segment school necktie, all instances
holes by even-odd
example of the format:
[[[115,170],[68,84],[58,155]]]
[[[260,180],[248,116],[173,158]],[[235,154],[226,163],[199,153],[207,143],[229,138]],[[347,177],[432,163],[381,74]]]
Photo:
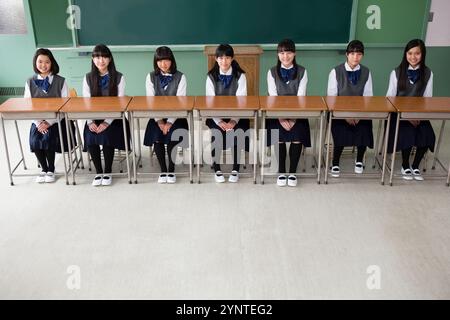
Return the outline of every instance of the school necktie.
[[[282,67],[280,69],[282,80],[286,83],[288,83],[291,79],[292,81],[292,77],[295,71],[295,69],[294,68],[286,69]]]
[[[35,79],[34,81],[36,85],[38,88],[46,93],[47,93],[50,85],[48,78],[47,76],[46,78],[42,79]]]
[[[109,84],[110,78],[109,74],[107,74],[105,75],[100,77],[99,84],[102,90],[106,90],[108,88]]]
[[[231,75],[227,75],[219,74],[219,80],[221,81],[225,88],[228,88],[230,86],[232,79],[233,76]]]
[[[419,69],[413,70],[409,69],[408,71],[407,69],[407,75],[409,80],[414,84],[419,80],[420,76]]]
[[[172,75],[163,75],[161,74],[158,76],[161,87],[165,90],[165,89],[172,80]]]
[[[356,71],[347,71],[347,75],[350,82],[354,85],[356,85],[360,77],[361,71],[361,69],[360,69]]]

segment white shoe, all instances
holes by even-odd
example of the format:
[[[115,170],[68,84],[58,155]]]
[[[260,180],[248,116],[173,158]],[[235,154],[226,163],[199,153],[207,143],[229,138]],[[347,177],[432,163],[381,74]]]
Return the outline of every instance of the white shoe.
[[[331,169],[331,173],[332,177],[338,178],[340,175],[340,170],[339,166],[333,166]]]
[[[172,184],[176,183],[176,178],[175,174],[171,173],[169,173],[167,177],[167,182],[168,184]]]
[[[288,179],[288,186],[292,187],[296,187],[297,185],[297,179],[295,175],[289,175],[287,181]]]
[[[358,174],[362,174],[364,169],[363,163],[361,162],[356,162],[355,165],[354,172]]]
[[[239,172],[235,170],[232,170],[231,175],[230,173],[229,180],[227,180],[231,183],[237,183],[239,179]]]
[[[412,175],[415,180],[418,181],[423,181],[424,179],[419,169],[413,169],[412,171]]]
[[[95,176],[92,182],[92,186],[98,187],[96,186],[101,186],[102,184],[103,175],[101,174],[99,174]]]
[[[55,182],[56,178],[55,180],[55,174],[52,172],[47,172],[47,174],[45,176],[45,183],[51,183]]]
[[[403,169],[403,166],[401,170],[402,178],[405,180],[409,181],[413,180],[412,171],[410,168],[406,169]]]
[[[158,180],[158,184],[163,184],[167,183],[167,175],[165,174],[160,174]]]
[[[108,186],[112,184],[112,175],[108,174],[104,174],[106,175],[103,175],[102,184],[102,186]]]
[[[45,172],[41,172],[36,178],[36,183],[43,183],[45,182],[46,174]]]
[[[220,183],[224,183],[225,181],[225,179],[222,172],[220,171],[216,171],[215,174],[215,182]]]
[[[287,180],[288,180],[286,175],[279,175],[277,179],[277,186],[283,187],[287,185]]]

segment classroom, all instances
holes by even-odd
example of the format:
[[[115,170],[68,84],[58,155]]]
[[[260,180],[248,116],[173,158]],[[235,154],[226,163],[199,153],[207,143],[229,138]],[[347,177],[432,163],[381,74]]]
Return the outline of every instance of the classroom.
[[[0,9],[0,191],[3,208],[0,218],[0,299],[64,300],[107,299],[196,300],[450,299],[450,129],[446,122],[450,117],[450,3],[445,0],[287,0],[282,7],[274,0],[185,1],[55,0],[1,0]]]

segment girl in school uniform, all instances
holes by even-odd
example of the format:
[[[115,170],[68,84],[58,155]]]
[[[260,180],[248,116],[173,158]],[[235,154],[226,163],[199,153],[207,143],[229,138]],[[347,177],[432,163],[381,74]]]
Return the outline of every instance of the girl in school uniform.
[[[212,130],[212,140],[211,151],[213,162],[213,169],[215,173],[215,182],[220,183],[225,182],[225,178],[221,170],[219,159],[221,150],[232,147],[233,153],[233,167],[228,181],[232,183],[238,182],[240,165],[239,163],[241,150],[238,146],[245,144],[245,150],[248,151],[248,139],[242,138],[246,141],[240,141],[236,135],[235,131],[246,132],[249,128],[249,120],[236,118],[215,118],[206,120],[206,125]],[[247,96],[247,85],[245,73],[234,58],[234,49],[228,44],[222,44],[217,47],[215,54],[215,63],[211,70],[209,70],[206,82],[206,96]],[[213,143],[217,138],[222,140],[223,144]]]
[[[97,173],[92,183],[93,186],[107,186],[112,184],[112,166],[115,149],[125,150],[125,146],[123,128],[123,123],[121,119],[96,119],[87,121],[84,130],[84,138],[85,144],[94,164]],[[111,52],[107,46],[100,44],[94,47],[92,54],[91,72],[85,75],[83,82],[83,97],[110,96],[125,96],[125,80],[122,74],[116,70],[114,60]],[[100,144],[102,147],[105,164],[104,170],[101,161]]]
[[[172,140],[172,133],[178,129],[188,130],[188,124],[186,119],[166,118],[162,119],[150,119],[147,125],[144,141],[144,145],[149,146],[153,145],[159,163],[161,168],[161,173],[157,183],[167,183],[172,184],[176,182],[174,157],[172,155],[172,150],[184,139],[181,137],[176,140]],[[177,65],[172,50],[165,45],[156,49],[154,56],[154,71],[148,74],[146,80],[146,92],[147,96],[185,96],[187,84],[185,75],[177,70]],[[167,167],[165,156],[165,145],[167,145],[167,150],[169,166]]]
[[[289,186],[293,187],[297,185],[297,179],[295,175],[303,146],[307,147],[311,147],[309,123],[307,119],[271,119],[267,121],[268,135],[268,146],[271,146],[271,136],[272,130],[278,130],[279,139],[278,144],[278,153],[279,175],[277,182],[277,186]],[[277,65],[273,67],[269,70],[267,75],[268,91],[270,96],[305,96],[308,78],[306,69],[302,66],[298,65],[296,61],[296,53],[295,44],[292,40],[286,39],[279,43],[277,48],[278,56]],[[290,161],[289,176],[286,175],[286,157],[287,153],[286,142],[290,142],[289,155]]]
[[[415,39],[408,42],[405,48],[402,60],[399,66],[391,72],[387,96],[433,97],[433,73],[426,65],[426,48],[424,42],[419,39]],[[401,150],[402,156],[402,165],[401,172],[403,179],[422,181],[423,179],[419,167],[420,163],[428,149],[434,153],[435,139],[435,135],[429,120],[424,121],[412,120],[410,121],[400,121],[396,151]],[[391,114],[391,120],[388,149],[389,154],[393,152],[397,114]],[[415,157],[411,166],[409,160],[413,146],[416,147]]]
[[[346,51],[346,62],[337,66],[329,73],[327,96],[373,96],[372,78],[370,70],[366,67],[360,64],[364,54],[364,46],[362,42],[358,40],[353,40],[348,45]],[[358,174],[363,173],[364,166],[363,161],[364,155],[368,147],[373,149],[373,143],[372,120],[344,119],[333,120],[331,129],[334,143],[334,149],[331,173],[332,177],[339,177],[340,171],[339,163],[343,150],[345,146],[357,146],[357,155],[355,163],[354,172]]]
[[[64,119],[60,124],[55,120],[51,120],[39,119],[32,122],[29,139],[31,151],[35,153],[37,159],[41,167],[42,171],[36,179],[36,183],[51,183],[55,181],[55,152],[61,152],[60,139],[58,125],[61,125],[63,138],[64,150],[68,150],[67,143],[66,125]],[[68,87],[64,78],[58,75],[59,71],[59,66],[50,50],[41,48],[37,50],[33,58],[33,67],[35,75],[26,81],[24,97],[29,98],[68,97]]]

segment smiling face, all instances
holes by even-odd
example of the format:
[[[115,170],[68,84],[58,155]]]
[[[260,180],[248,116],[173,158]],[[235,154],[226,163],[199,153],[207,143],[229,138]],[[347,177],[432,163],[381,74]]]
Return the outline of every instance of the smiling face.
[[[160,70],[164,73],[169,73],[172,65],[172,61],[168,59],[165,59],[157,61],[157,65]]]
[[[229,56],[219,56],[221,57],[217,57],[216,60],[219,66],[220,70],[224,73],[225,73],[230,69],[233,58]]]
[[[92,58],[95,66],[96,66],[100,74],[103,75],[107,73],[108,71],[108,66],[112,58],[100,56],[97,56]]]
[[[347,62],[349,66],[353,69],[359,65],[363,57],[363,53],[359,52],[351,52],[346,54],[347,56]]]
[[[39,55],[36,60],[36,67],[42,77],[46,77],[51,71],[51,61],[49,57],[45,55]]]
[[[288,68],[292,66],[293,65],[293,61],[295,57],[295,52],[289,51],[281,51],[283,52],[278,52],[278,57],[283,67]]]
[[[422,58],[422,54],[421,50],[419,46],[412,48],[406,52],[406,58],[409,64],[414,68],[418,66],[421,62]]]

